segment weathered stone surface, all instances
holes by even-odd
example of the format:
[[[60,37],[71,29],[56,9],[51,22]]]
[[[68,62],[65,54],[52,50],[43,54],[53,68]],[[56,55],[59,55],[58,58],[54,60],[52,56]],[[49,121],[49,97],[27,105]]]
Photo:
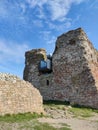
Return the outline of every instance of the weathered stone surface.
[[[28,52],[25,54],[29,53],[32,60],[32,64],[29,60],[29,56],[27,57],[26,55],[26,60],[26,64],[24,72],[24,79],[32,83],[37,88],[38,88],[43,96],[44,100],[55,100],[70,101],[71,104],[76,104],[93,107],[94,108],[98,108],[98,54],[97,50],[95,50],[92,44],[88,39],[84,31],[80,28],[78,28],[78,29],[70,31],[64,34],[57,38],[56,45],[52,58],[52,73],[40,74],[38,68],[39,61],[43,59],[42,57],[37,57],[37,54],[38,54],[42,55],[41,50],[42,49],[36,50],[39,52],[31,54],[32,50]],[[43,57],[45,57],[46,53],[44,50]],[[49,83],[47,85],[47,79]],[[28,76],[26,78],[25,74],[26,75]]]
[[[2,73],[0,73],[0,115],[11,114],[24,113],[29,112],[33,113],[34,112],[39,113],[44,112],[43,110],[42,101],[42,97],[37,89],[30,84],[30,83],[20,79],[17,77],[13,75]]]

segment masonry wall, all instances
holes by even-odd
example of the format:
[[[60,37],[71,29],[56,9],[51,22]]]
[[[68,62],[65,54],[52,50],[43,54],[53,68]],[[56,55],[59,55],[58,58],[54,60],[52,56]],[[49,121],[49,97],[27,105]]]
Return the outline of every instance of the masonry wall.
[[[28,82],[21,80],[20,79],[15,77],[15,76],[7,74],[1,74],[0,72],[0,115],[11,114],[25,113],[29,112],[34,113],[32,112],[40,113],[44,113],[43,106],[42,102],[43,104],[42,96],[41,96],[39,91],[35,88]]]
[[[58,88],[58,91],[56,91],[54,96],[56,100],[60,99],[69,101],[73,104],[78,104],[82,105],[95,107],[98,108],[98,84],[94,83],[97,82],[98,82],[98,69],[97,52],[93,47],[86,35],[82,29],[76,29],[78,30],[67,32],[69,33],[64,34],[57,39],[56,47],[55,51],[53,55],[53,63],[54,81],[54,87]],[[95,69],[96,71],[96,72],[94,71]]]
[[[84,31],[80,28],[78,28],[78,29],[70,31],[64,34],[57,38],[56,45],[52,58],[52,73],[41,74],[38,69],[38,65],[41,59],[43,59],[42,57],[46,58],[46,54],[45,49],[43,52],[43,49],[38,49],[36,54],[36,50],[31,50],[33,51],[26,52],[26,64],[24,74],[24,79],[29,81],[37,87],[40,91],[45,101],[46,100],[57,100],[68,101],[72,104],[76,104],[98,108],[98,54],[97,50],[95,50],[92,44],[88,39]],[[29,59],[31,55],[32,59],[32,64]],[[40,58],[36,55],[40,54]],[[27,57],[27,54],[31,54],[30,56],[28,55]],[[47,81],[48,79],[48,83],[47,85]]]
[[[27,51],[25,54],[26,59],[25,62],[24,77],[23,76],[24,80],[28,81],[34,85],[34,86],[40,90],[41,94],[42,95],[44,100],[47,100],[52,99],[51,94],[52,96],[53,86],[53,73],[47,73],[43,74],[40,72],[39,71],[39,64],[41,60],[45,60],[47,59],[46,52],[44,49],[32,49],[34,50]],[[48,80],[49,84],[47,86],[47,82]]]

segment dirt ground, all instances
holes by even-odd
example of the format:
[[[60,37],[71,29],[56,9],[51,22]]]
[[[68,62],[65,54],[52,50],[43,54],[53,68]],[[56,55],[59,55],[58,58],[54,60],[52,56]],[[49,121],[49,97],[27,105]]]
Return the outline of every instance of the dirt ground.
[[[49,109],[49,107],[46,111],[47,114],[51,116],[50,117],[44,118],[39,118],[38,121],[42,123],[48,123],[53,126],[57,128],[61,127],[63,123],[64,124],[65,124],[69,125],[72,130],[98,130],[98,113],[97,113],[92,116],[87,118],[83,118],[79,117],[78,118],[73,116],[72,115],[67,113],[66,111],[64,114],[64,110],[54,109]]]
[[[96,120],[92,120],[91,118],[87,120],[80,119],[74,118],[67,119],[65,118],[54,119],[50,118],[42,118],[38,120],[40,121],[38,122],[46,123],[50,123],[48,124],[52,125],[57,128],[60,127],[61,127],[62,124],[65,123],[70,126],[71,129],[74,130],[98,130],[98,122]],[[97,118],[98,120],[98,117]]]
[[[60,109],[56,107],[48,107],[44,109],[46,110],[45,111],[47,116],[41,118],[37,118],[37,124],[38,122],[43,123],[47,123],[56,128],[60,128],[65,124],[69,126],[70,129],[71,127],[71,130],[98,130],[98,113],[94,113],[94,115],[86,118],[82,117],[76,117],[70,113],[67,112],[66,109]],[[33,126],[35,123],[34,124],[34,119],[29,120],[31,121],[21,122],[8,123],[6,122],[0,122],[0,130],[34,130],[33,127]]]

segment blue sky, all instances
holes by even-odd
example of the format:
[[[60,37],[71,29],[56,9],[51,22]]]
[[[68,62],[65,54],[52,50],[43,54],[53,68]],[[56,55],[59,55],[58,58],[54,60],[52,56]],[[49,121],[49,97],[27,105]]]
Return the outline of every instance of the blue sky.
[[[11,73],[17,75],[22,78],[23,74],[24,65],[25,59],[24,55],[25,51],[37,48],[44,48],[46,49],[48,54],[53,52],[55,44],[56,38],[63,33],[67,32],[67,31],[81,27],[84,29],[93,45],[98,51],[98,0],[0,0],[0,72],[4,72]]]

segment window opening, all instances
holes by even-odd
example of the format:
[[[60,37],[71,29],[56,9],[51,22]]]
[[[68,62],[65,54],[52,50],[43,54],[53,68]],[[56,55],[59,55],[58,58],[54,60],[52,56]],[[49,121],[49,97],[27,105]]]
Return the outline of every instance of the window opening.
[[[92,59],[92,55],[91,53],[91,57]]]
[[[49,85],[49,80],[46,81],[47,85],[48,87]]]

